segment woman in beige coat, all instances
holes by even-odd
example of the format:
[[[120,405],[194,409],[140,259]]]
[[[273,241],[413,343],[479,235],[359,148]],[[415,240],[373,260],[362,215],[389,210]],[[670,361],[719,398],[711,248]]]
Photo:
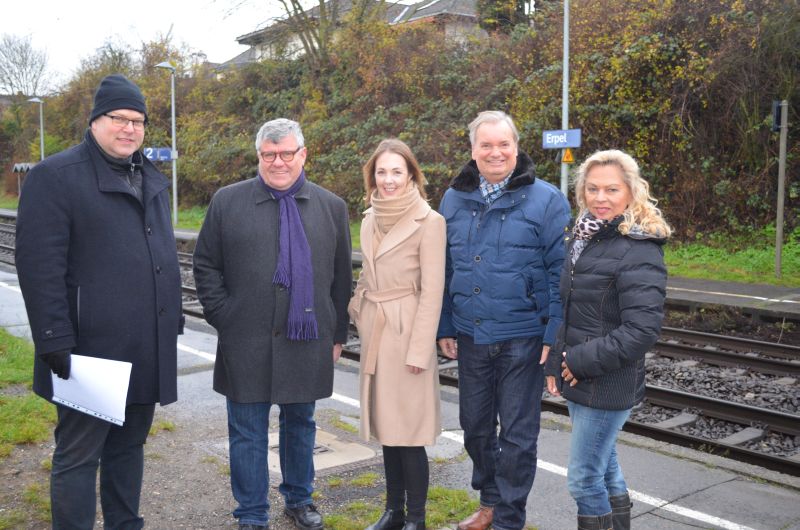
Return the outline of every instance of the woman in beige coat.
[[[386,512],[367,530],[425,530],[425,507],[428,485],[428,461],[424,446],[433,445],[441,429],[438,375],[435,341],[444,287],[446,229],[444,219],[428,205],[424,189],[425,179],[413,154],[406,144],[396,139],[388,139],[381,142],[363,169],[368,205],[361,227],[362,271],[349,307],[350,315],[357,326],[361,342],[360,396],[361,400],[361,435],[367,441],[372,435],[382,444],[387,486]]]

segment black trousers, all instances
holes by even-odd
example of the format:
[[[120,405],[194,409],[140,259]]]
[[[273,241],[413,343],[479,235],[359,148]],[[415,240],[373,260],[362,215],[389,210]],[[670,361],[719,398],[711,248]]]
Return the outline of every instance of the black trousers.
[[[390,446],[383,446],[383,455],[387,487],[387,495],[386,508],[401,511],[406,507],[406,520],[413,522],[425,522],[425,508],[429,483],[429,470],[427,454],[423,446],[404,447]]]
[[[55,430],[56,447],[53,456],[51,476],[51,502],[53,530],[90,530],[94,527],[96,506],[96,482],[98,465],[100,469],[100,493],[105,529],[138,530],[144,526],[144,521],[138,514],[144,462],[144,445],[152,423],[155,404],[145,405],[127,405],[125,413],[125,422],[122,427],[57,404],[58,423]]]

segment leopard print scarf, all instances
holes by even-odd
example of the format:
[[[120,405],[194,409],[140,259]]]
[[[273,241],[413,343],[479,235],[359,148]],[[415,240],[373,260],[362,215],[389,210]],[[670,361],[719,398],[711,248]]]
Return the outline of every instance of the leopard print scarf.
[[[610,220],[598,220],[591,214],[587,212],[574,223],[573,234],[574,242],[570,250],[570,258],[573,265],[574,265],[590,239],[604,227],[609,224]]]

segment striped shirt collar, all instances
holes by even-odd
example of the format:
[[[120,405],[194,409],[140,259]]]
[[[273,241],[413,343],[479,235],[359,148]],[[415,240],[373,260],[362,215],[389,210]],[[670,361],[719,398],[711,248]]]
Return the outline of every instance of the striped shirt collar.
[[[479,188],[484,199],[488,205],[491,205],[496,199],[500,197],[507,186],[511,176],[510,173],[506,178],[499,182],[494,184],[487,181],[483,175],[480,175],[480,179]]]

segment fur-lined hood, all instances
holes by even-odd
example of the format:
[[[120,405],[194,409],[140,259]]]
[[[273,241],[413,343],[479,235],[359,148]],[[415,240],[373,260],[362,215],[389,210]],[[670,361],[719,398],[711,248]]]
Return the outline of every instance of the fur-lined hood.
[[[507,188],[509,191],[527,185],[533,184],[535,180],[535,169],[534,164],[530,156],[518,149],[517,163],[509,181]],[[479,187],[480,181],[480,172],[477,167],[475,160],[471,160],[451,182],[450,187],[458,191],[469,192],[473,191]]]

